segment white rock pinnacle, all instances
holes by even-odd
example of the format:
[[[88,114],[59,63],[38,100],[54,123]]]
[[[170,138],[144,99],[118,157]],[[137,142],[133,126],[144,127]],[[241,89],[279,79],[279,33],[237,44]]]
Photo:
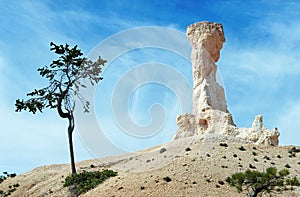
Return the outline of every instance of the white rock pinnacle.
[[[192,46],[192,52],[191,56],[193,77],[194,88],[193,95],[193,114],[197,117],[199,117],[199,114],[209,109],[219,110],[224,112],[228,112],[225,98],[224,89],[217,83],[216,78],[217,65],[214,63],[218,61],[220,55],[220,51],[225,41],[222,25],[218,23],[206,22],[200,22],[189,26],[186,33],[189,40]]]
[[[175,139],[198,135],[215,136],[240,142],[260,144],[278,145],[278,138],[280,134],[276,128],[272,130],[267,130],[263,124],[263,118],[260,114],[256,116],[251,128],[237,128],[233,122],[232,116],[228,111],[223,87],[218,84],[216,80],[216,75],[217,67],[216,63],[220,57],[220,51],[225,41],[223,29],[222,25],[218,23],[206,22],[200,22],[189,26],[187,30],[187,36],[192,46],[192,52],[191,56],[194,88],[193,91],[193,114],[186,113],[177,117],[177,121],[178,129],[174,138]]]

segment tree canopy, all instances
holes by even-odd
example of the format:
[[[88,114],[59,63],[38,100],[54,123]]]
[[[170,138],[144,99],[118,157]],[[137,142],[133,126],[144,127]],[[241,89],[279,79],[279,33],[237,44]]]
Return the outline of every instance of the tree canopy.
[[[100,75],[106,61],[100,57],[95,61],[90,60],[85,57],[82,57],[83,54],[77,46],[71,47],[67,44],[63,45],[57,45],[52,42],[50,44],[50,50],[59,56],[57,60],[53,60],[49,66],[45,66],[38,69],[39,74],[49,81],[49,86],[39,89],[35,89],[26,95],[30,98],[27,100],[21,99],[17,99],[15,104],[16,110],[14,111],[19,112],[23,110],[28,111],[34,114],[38,111],[42,113],[45,108],[56,109],[60,117],[68,119],[69,123],[68,130],[69,144],[71,160],[72,173],[76,173],[73,149],[72,134],[75,125],[74,120],[74,112],[76,100],[79,100],[83,105],[84,112],[89,112],[89,101],[84,98],[80,91],[83,88],[87,88],[88,83],[95,86],[102,78]]]
[[[263,193],[265,192],[269,193],[275,191],[279,192],[281,187],[288,185],[294,186],[299,185],[300,185],[298,180],[295,176],[293,179],[285,179],[286,176],[289,175],[289,171],[286,169],[280,170],[282,171],[277,172],[277,169],[274,167],[268,167],[265,172],[261,172],[254,170],[249,170],[249,169],[244,172],[235,173],[231,177],[227,177],[226,182],[227,182],[232,186],[236,187],[239,192],[242,192],[244,188],[245,189],[247,190],[247,193],[249,197],[256,197],[259,193]]]

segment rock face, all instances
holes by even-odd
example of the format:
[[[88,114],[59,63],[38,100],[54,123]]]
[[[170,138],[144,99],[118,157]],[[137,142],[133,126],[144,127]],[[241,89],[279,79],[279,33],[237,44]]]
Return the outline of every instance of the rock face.
[[[193,114],[186,113],[177,117],[177,121],[178,129],[174,138],[175,139],[193,136],[196,135],[215,134],[219,136],[228,136],[233,137],[239,141],[243,141],[251,143],[260,144],[278,145],[279,141],[278,142],[279,133],[277,129],[271,130],[266,129],[263,125],[263,118],[260,114],[256,116],[251,128],[237,128],[232,119],[232,115],[228,111],[223,87],[217,82],[216,77],[217,65],[215,64],[219,59],[220,55],[220,51],[225,41],[224,33],[222,25],[218,23],[206,22],[199,22],[189,26],[187,30],[187,36],[192,46],[192,54],[191,54],[193,78]]]
[[[217,65],[214,63],[218,61],[220,55],[220,51],[225,41],[223,30],[223,28],[221,24],[207,22],[203,22],[194,24],[188,27],[187,32],[187,36],[192,46],[192,52],[191,56],[194,87],[193,96],[193,113],[197,118],[200,113],[205,111],[211,109],[219,110],[224,112],[228,112],[225,98],[224,89],[217,83],[216,78]]]

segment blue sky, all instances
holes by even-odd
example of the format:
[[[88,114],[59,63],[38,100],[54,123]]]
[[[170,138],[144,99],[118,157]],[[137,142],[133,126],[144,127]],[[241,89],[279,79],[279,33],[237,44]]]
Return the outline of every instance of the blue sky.
[[[265,1],[203,1],[141,1],[136,0],[131,2],[110,0],[106,1],[5,1],[0,2],[0,118],[1,122],[0,129],[1,134],[0,151],[0,170],[22,173],[40,165],[69,162],[66,128],[67,122],[59,118],[55,111],[46,111],[42,114],[33,115],[27,112],[14,113],[14,103],[17,98],[25,98],[26,93],[33,89],[47,85],[47,81],[42,79],[36,71],[37,68],[49,64],[56,57],[49,50],[49,43],[52,41],[59,44],[68,43],[72,45],[78,44],[86,56],[96,47],[115,34],[134,28],[149,26],[156,26],[173,29],[184,34],[188,25],[205,20],[223,23],[226,39],[218,65],[219,73],[223,80],[228,106],[238,127],[250,127],[256,114],[263,114],[265,126],[270,129],[278,127],[281,133],[280,144],[285,145],[291,144],[300,145],[300,74],[300,3],[296,1]],[[189,61],[181,57],[175,56],[163,50],[138,49],[122,55],[110,63],[104,73],[104,81],[96,88],[95,99],[95,113],[102,128],[115,145],[130,150],[144,148],[170,140],[176,129],[175,119],[181,108],[175,95],[167,88],[160,84],[146,85],[134,92],[128,102],[130,117],[139,125],[147,125],[151,120],[148,111],[152,104],[158,103],[166,109],[164,127],[155,138],[149,140],[140,138],[136,141],[117,131],[118,127],[112,119],[110,105],[101,103],[110,102],[113,86],[120,77],[135,65],[153,62],[170,65],[184,77],[191,84],[191,69]],[[74,133],[75,156],[77,161],[93,158],[81,138],[77,128]],[[145,74],[132,79],[144,79]],[[108,53],[103,49],[103,55]],[[122,44],[126,45],[126,39]]]

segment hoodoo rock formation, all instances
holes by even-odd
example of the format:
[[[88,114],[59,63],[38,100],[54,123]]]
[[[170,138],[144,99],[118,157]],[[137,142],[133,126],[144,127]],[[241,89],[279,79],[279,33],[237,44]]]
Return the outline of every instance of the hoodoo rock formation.
[[[188,113],[178,116],[177,121],[178,129],[174,138],[175,139],[197,135],[208,134],[215,134],[218,136],[229,137],[236,140],[250,143],[261,144],[278,145],[279,141],[278,142],[279,133],[277,129],[269,130],[263,126],[263,119],[261,115],[256,116],[251,128],[237,128],[232,119],[232,115],[228,111],[223,87],[219,84],[216,79],[217,66],[215,63],[220,59],[220,51],[225,41],[224,33],[222,25],[218,23],[208,22],[199,22],[189,26],[187,30],[187,36],[192,46],[192,52],[191,56],[193,77],[193,114]]]

